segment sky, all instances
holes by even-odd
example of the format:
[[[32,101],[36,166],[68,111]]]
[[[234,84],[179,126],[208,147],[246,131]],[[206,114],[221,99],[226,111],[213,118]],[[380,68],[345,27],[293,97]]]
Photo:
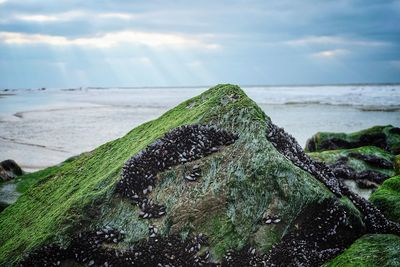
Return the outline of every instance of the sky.
[[[194,86],[227,83],[246,85],[369,83],[387,83],[400,82],[400,0],[302,0],[207,0],[197,1],[169,0],[124,1],[88,0],[0,0],[0,88],[32,88],[39,87],[56,88],[98,86]]]

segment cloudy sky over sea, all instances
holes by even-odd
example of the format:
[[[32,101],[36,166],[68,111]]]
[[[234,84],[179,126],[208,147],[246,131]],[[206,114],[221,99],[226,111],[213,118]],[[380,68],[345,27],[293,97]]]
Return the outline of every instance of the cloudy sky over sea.
[[[290,84],[400,82],[400,1],[370,0],[342,0],[328,1],[310,0],[298,1],[294,0],[190,1],[114,1],[87,0],[83,1],[17,0],[0,0],[0,88],[107,86],[159,86],[204,85],[226,82],[244,84]]]

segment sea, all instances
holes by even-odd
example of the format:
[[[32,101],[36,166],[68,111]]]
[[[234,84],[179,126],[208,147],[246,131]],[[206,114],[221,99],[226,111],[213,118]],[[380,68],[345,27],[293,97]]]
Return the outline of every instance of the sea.
[[[113,87],[10,89],[0,89],[0,160],[13,159],[27,171],[33,171],[57,164],[74,155],[89,151],[106,142],[123,136],[133,128],[147,121],[154,119],[183,101],[207,90],[208,86],[200,87],[165,87],[159,88],[143,87],[127,88]],[[255,101],[274,122],[296,138],[300,145],[304,147],[308,138],[319,131],[342,132],[352,132],[376,125],[390,125],[400,126],[400,84],[358,84],[354,85],[261,86],[241,86],[247,95]]]

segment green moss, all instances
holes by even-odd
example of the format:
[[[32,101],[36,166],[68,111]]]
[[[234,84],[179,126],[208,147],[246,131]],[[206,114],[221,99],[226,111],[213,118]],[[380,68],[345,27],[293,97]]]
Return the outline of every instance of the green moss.
[[[331,150],[319,152],[311,152],[306,154],[317,160],[324,162],[329,165],[329,164],[333,164],[338,161],[342,157],[347,157],[350,159],[347,163],[348,166],[359,172],[367,170],[374,170],[382,173],[386,175],[391,176],[395,175],[394,169],[379,168],[356,158],[349,156],[350,153],[358,153],[364,155],[371,155],[394,163],[394,156],[390,153],[383,150],[377,147],[371,146],[365,146],[361,147],[352,149],[345,149]]]
[[[387,180],[371,195],[370,200],[373,204],[377,206],[386,216],[388,218],[394,221],[400,222],[400,176],[396,176]]]
[[[395,267],[400,266],[400,237],[393,235],[377,235],[365,235],[356,241],[346,250],[340,255],[324,265],[324,267],[344,267],[342,266],[351,267]]]
[[[308,145],[311,141],[315,144],[314,151],[322,151],[321,143],[327,140],[334,139],[338,139],[346,141],[350,143],[355,143],[359,141],[364,136],[368,135],[385,134],[387,143],[392,153],[396,154],[400,153],[400,135],[389,131],[394,128],[392,125],[387,125],[385,126],[375,126],[370,128],[355,132],[351,133],[344,133],[322,132],[318,132],[308,140],[305,150],[308,151]]]
[[[243,239],[237,231],[236,227],[228,217],[224,216],[216,216],[209,219],[204,225],[203,231],[208,233],[209,236],[212,237],[209,241],[213,249],[211,252],[215,256],[217,260],[221,259],[222,257],[228,249],[241,249],[245,244],[247,240]]]
[[[395,158],[394,162],[394,166],[396,175],[400,175],[400,155],[397,155]]]
[[[106,225],[125,230],[127,234],[126,240],[118,245],[122,248],[134,243],[143,241],[146,237],[148,224],[156,224],[163,235],[174,233],[184,236],[201,231],[212,239],[210,250],[220,257],[228,248],[239,248],[249,242],[264,252],[290,229],[295,218],[310,204],[333,196],[329,190],[311,175],[295,166],[272,146],[265,137],[268,118],[254,102],[247,97],[239,87],[231,85],[219,85],[194,98],[184,102],[155,120],[146,123],[130,131],[126,136],[105,144],[90,152],[82,154],[63,164],[25,177],[25,185],[21,187],[22,195],[15,203],[0,214],[0,229],[8,229],[0,232],[0,264],[13,265],[28,251],[49,242],[68,243],[70,235],[79,231],[99,228]],[[171,129],[182,125],[195,124],[214,124],[241,135],[236,142],[218,152],[194,162],[178,166],[160,174],[160,180],[151,196],[155,202],[166,204],[167,215],[157,220],[140,220],[137,215],[138,208],[114,194],[115,183],[119,180],[121,169],[125,161]],[[258,222],[266,212],[277,214],[283,219],[278,227],[265,228],[261,231]],[[187,183],[183,178],[185,172],[192,164],[199,164],[203,173],[199,182]],[[355,209],[350,202],[343,202],[349,210]]]

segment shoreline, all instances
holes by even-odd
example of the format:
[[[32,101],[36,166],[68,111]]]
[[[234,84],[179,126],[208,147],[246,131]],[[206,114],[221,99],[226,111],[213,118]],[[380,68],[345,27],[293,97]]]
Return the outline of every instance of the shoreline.
[[[36,90],[26,93],[20,92],[8,97],[0,99],[0,140],[1,160],[11,158],[16,160],[20,165],[40,168],[55,165],[72,156],[91,150],[104,143],[123,136],[133,128],[147,121],[154,119],[183,101],[203,92],[206,88],[174,88],[169,90],[159,89],[150,90],[144,89],[129,90],[108,88],[108,90],[68,91]],[[316,87],[299,90],[290,87],[283,90],[275,90],[271,87],[265,88],[244,88],[245,93],[256,102],[265,113],[294,136],[300,145],[304,147],[306,140],[316,132],[320,131],[339,132],[349,132],[377,125],[400,125],[400,105],[392,106],[400,97],[400,85],[391,91],[387,88],[371,88],[363,89],[343,86],[336,90],[320,90]],[[365,105],[355,105],[361,102]]]

